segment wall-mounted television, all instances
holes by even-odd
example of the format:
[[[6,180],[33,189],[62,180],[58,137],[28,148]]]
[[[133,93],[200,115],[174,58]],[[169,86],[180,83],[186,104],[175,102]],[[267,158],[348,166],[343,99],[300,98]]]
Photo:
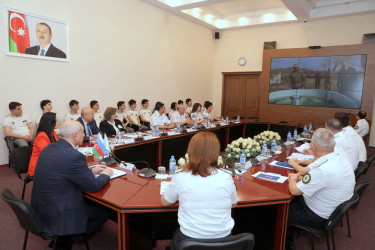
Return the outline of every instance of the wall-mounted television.
[[[303,57],[277,58],[271,58],[271,65],[269,95],[269,104],[294,105],[320,107],[359,109],[361,108],[362,97],[365,74],[367,55],[348,55],[344,56]]]

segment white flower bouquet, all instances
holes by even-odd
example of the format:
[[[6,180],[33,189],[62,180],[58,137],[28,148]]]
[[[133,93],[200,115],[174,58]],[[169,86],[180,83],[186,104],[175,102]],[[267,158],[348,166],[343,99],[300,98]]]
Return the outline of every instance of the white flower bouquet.
[[[276,145],[280,145],[282,142],[281,137],[277,132],[269,131],[265,131],[261,133],[255,136],[254,135],[254,140],[258,142],[262,148],[264,142],[268,143],[267,144],[267,147],[270,148],[272,144],[273,139],[275,138],[276,140]]]
[[[234,162],[239,162],[242,151],[244,151],[247,159],[249,158],[253,158],[257,156],[261,153],[261,148],[260,144],[256,141],[250,138],[240,138],[230,143],[232,144],[228,144],[226,149],[225,150],[224,160],[225,164],[231,165],[233,165],[228,163],[234,159]]]
[[[189,157],[187,153],[186,152],[185,156],[180,158],[177,162],[177,168],[179,169],[184,165],[188,163],[189,159]],[[217,161],[218,165],[218,166],[222,166],[224,163],[222,156],[219,156]]]

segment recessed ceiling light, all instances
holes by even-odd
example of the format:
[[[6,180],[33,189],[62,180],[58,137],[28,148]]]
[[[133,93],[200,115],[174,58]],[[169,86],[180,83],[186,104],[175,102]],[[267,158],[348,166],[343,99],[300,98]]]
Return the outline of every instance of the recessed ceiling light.
[[[296,20],[297,19],[293,13],[289,11],[287,15],[287,19],[290,20]]]
[[[171,7],[176,7],[189,4],[200,2],[203,2],[207,0],[158,0],[158,1],[167,5]]]
[[[249,19],[245,17],[243,17],[239,18],[239,21],[238,21],[240,25],[247,25],[249,23]]]
[[[266,23],[273,22],[275,19],[275,15],[271,13],[268,13],[264,15],[263,18],[263,22]]]
[[[197,8],[193,8],[195,9],[192,9],[192,16],[196,17],[197,18],[201,17],[200,16],[201,9]]]
[[[220,28],[224,28],[228,27],[228,22],[224,20],[220,20],[222,19],[218,20],[215,22],[215,25],[216,27],[222,29]]]
[[[212,24],[212,23],[214,16],[210,14],[207,14],[204,19],[205,21],[206,22],[210,24]]]

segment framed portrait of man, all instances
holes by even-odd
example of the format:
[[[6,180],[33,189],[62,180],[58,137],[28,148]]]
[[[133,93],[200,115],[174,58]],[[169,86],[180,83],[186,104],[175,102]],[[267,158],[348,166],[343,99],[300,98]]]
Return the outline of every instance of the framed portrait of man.
[[[68,22],[55,19],[3,6],[3,10],[5,39],[5,49],[6,55],[26,57],[45,60],[65,61],[69,61],[69,24]]]

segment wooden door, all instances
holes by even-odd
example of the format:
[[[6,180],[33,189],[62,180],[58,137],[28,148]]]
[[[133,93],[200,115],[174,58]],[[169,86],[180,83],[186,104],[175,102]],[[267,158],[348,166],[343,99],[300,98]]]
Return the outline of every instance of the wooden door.
[[[236,117],[239,113],[242,118],[259,117],[259,84],[260,72],[247,72],[245,73],[223,73],[223,79],[222,108],[224,117],[228,116],[230,118]]]

